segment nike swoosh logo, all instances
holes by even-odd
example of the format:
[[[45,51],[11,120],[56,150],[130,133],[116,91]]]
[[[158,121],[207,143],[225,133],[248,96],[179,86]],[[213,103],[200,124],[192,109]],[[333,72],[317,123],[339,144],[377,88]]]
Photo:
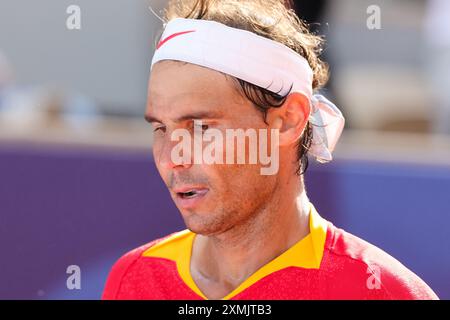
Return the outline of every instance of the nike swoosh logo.
[[[167,37],[159,42],[156,49],[158,50],[158,49],[168,41],[172,39],[177,36],[189,33],[195,32],[195,30],[188,30],[190,31],[186,31],[175,33]]]

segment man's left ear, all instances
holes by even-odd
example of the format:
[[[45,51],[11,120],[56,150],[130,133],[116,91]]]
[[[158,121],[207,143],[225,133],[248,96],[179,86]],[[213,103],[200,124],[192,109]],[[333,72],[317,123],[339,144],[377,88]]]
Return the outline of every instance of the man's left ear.
[[[311,108],[309,100],[303,94],[295,92],[288,95],[283,105],[278,108],[270,108],[267,114],[266,120],[271,129],[279,129],[279,146],[288,145],[296,142],[301,136],[309,118]]]

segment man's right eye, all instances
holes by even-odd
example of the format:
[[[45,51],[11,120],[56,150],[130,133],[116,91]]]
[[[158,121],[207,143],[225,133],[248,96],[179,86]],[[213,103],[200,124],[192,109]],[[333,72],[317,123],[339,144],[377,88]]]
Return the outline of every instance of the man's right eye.
[[[155,130],[152,131],[157,132],[158,131],[165,132],[165,127],[164,126],[160,126],[153,129]]]

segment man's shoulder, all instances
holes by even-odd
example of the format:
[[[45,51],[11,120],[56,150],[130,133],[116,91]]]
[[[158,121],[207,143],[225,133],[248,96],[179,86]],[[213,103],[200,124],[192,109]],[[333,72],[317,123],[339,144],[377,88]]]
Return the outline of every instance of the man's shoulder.
[[[372,295],[388,299],[437,299],[436,295],[426,283],[413,272],[392,256],[376,246],[342,229],[336,227],[330,223],[329,226],[330,239],[326,242],[325,253],[327,256],[328,270],[335,270],[335,280],[339,288],[339,283],[345,286],[350,286],[354,285],[355,289],[366,293],[369,299]]]
[[[139,273],[139,271],[141,264],[146,264],[146,267],[150,263],[154,267],[158,265],[163,266],[165,261],[172,260],[170,256],[176,254],[180,242],[186,238],[186,236],[190,234],[188,230],[182,230],[151,241],[128,252],[123,255],[114,263],[108,276],[102,298],[105,299],[114,299],[116,296],[125,277],[130,274]],[[157,271],[155,267],[153,271]],[[147,268],[146,269],[147,271],[151,271]]]

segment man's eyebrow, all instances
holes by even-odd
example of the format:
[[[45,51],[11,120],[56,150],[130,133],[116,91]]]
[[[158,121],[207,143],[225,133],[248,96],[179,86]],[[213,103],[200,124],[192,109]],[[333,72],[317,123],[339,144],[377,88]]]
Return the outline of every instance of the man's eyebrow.
[[[146,121],[150,123],[155,122],[163,123],[162,122],[162,121],[153,116],[149,114],[145,114],[145,117],[144,117]]]
[[[187,120],[204,119],[215,119],[223,117],[223,113],[219,112],[207,111],[198,111],[200,112],[195,112],[181,116],[176,119],[175,120],[176,123],[182,122]]]
[[[187,120],[204,119],[215,119],[223,117],[223,113],[219,112],[205,111],[198,111],[200,112],[195,112],[181,116],[175,119],[174,122],[177,123],[182,122]],[[146,114],[144,119],[148,122],[152,123],[153,122],[157,122],[161,123],[163,122],[150,114]]]

